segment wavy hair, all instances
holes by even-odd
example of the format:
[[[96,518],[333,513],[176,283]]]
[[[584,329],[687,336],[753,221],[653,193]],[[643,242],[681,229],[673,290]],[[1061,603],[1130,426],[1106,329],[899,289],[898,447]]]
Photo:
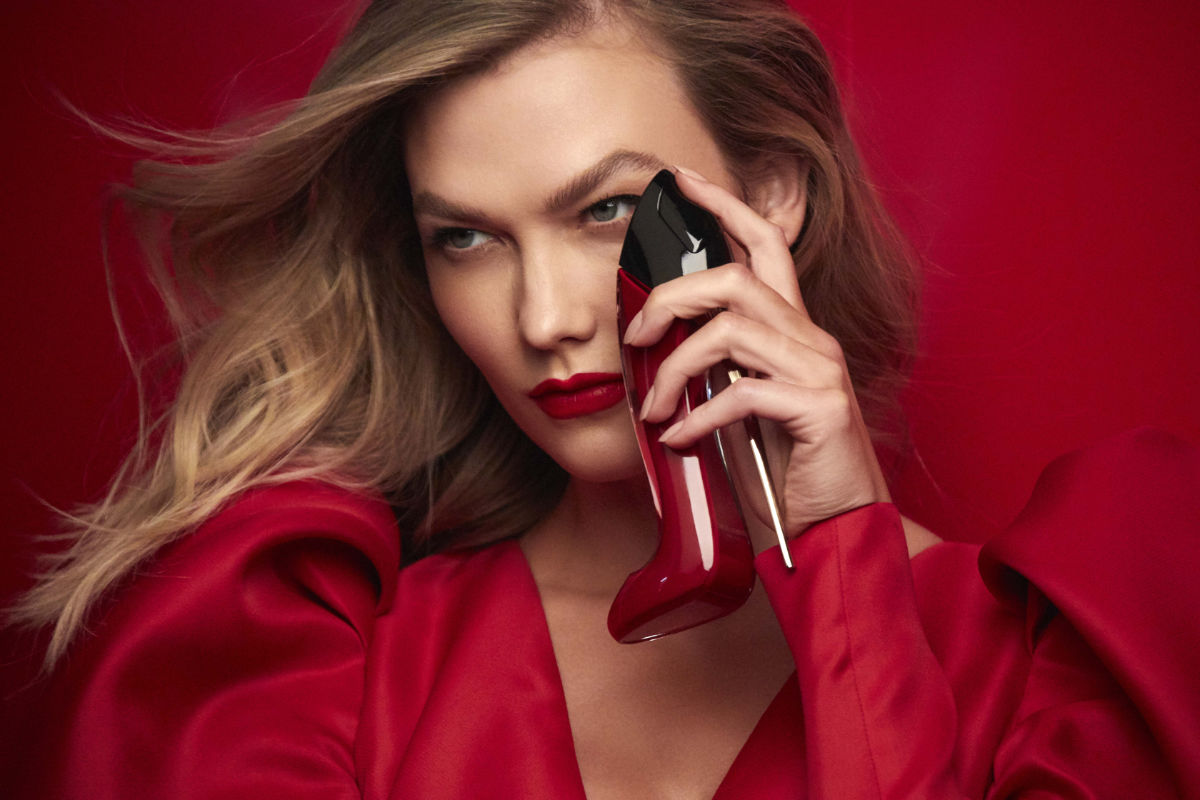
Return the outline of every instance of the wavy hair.
[[[410,555],[518,534],[546,514],[561,494],[567,476],[516,427],[442,326],[432,305],[412,220],[400,140],[408,109],[450,81],[483,71],[527,43],[579,32],[609,14],[662,45],[728,162],[745,182],[785,158],[808,164],[808,219],[793,256],[813,320],[840,340],[868,422],[887,419],[913,350],[915,280],[905,251],[866,180],[846,125],[827,57],[815,36],[781,1],[754,0],[376,0],[363,13],[300,100],[228,129],[169,137],[114,134],[152,151],[118,195],[139,228],[148,261],[177,333],[180,382],[174,397],[141,434],[103,499],[68,516],[70,547],[49,557],[39,581],[11,612],[17,623],[54,626],[44,662],[50,669],[80,630],[95,602],[169,541],[191,530],[251,486],[310,478],[384,492],[396,509]]]

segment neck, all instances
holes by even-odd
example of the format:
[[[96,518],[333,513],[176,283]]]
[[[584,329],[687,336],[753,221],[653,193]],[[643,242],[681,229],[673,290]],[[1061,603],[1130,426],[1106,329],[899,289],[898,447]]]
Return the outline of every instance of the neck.
[[[644,564],[653,554],[658,542],[657,517],[645,478],[639,475],[630,480],[604,483],[591,483],[574,478],[570,480],[561,500],[551,513],[522,537],[522,545],[539,584],[571,588],[575,591],[611,596],[630,573]]]

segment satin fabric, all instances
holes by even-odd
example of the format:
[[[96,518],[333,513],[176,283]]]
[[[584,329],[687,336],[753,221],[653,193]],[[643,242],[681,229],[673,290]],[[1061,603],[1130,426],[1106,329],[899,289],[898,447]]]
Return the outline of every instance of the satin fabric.
[[[426,558],[400,570],[397,530],[383,500],[310,482],[252,491],[168,550],[118,597],[51,681],[45,719],[18,797],[115,798],[584,798],[562,686],[533,577],[516,541]],[[790,544],[796,569],[789,572],[774,549],[760,555],[755,564],[797,662],[796,676],[782,687],[730,767],[716,798],[1174,797],[1200,787],[1199,590],[1194,580],[1200,528],[1200,455],[1168,435],[1142,431],[1061,460],[1048,469],[1019,521],[986,547],[940,543],[909,561],[897,512],[888,504],[869,506],[818,524]]]

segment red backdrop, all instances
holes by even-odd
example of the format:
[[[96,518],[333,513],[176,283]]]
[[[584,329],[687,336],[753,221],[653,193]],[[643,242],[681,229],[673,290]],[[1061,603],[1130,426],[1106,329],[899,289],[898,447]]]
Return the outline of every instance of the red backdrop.
[[[1082,3],[977,4],[943,1],[899,5],[875,0],[798,0],[835,56],[856,128],[877,181],[928,266],[923,353],[908,400],[920,467],[914,460],[899,478],[900,496],[911,514],[946,536],[976,539],[1014,515],[1049,458],[1103,435],[1149,422],[1198,442],[1200,266],[1200,98],[1194,84],[1200,69],[1200,4],[1175,0],[1106,3],[1102,14]],[[108,311],[99,244],[102,187],[126,174],[133,155],[89,133],[62,110],[55,92],[99,117],[130,114],[175,128],[205,126],[266,102],[300,94],[339,30],[346,0],[207,0],[199,2],[44,0],[0,8],[4,153],[4,375],[0,488],[4,526],[0,594],[23,585],[29,534],[50,530],[52,517],[34,498],[61,505],[96,496],[132,435],[131,382]],[[140,293],[124,291],[135,331],[154,331],[140,320],[155,309]],[[117,242],[117,274],[130,277],[125,243]]]

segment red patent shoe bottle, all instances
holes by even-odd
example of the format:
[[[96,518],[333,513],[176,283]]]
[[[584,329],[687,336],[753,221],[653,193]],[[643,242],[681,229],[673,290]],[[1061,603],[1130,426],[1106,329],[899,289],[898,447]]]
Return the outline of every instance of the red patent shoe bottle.
[[[677,319],[658,342],[648,348],[622,346],[622,367],[638,443],[658,514],[660,543],[650,562],[629,576],[613,601],[608,618],[609,631],[620,642],[645,641],[692,627],[731,613],[745,602],[754,585],[753,552],[727,466],[719,435],[707,436],[688,448],[673,449],[657,442],[660,434],[713,394],[710,376],[691,378],[672,418],[658,424],[639,421],[638,412],[662,362],[701,323]],[[652,180],[633,215],[620,259],[618,278],[618,330],[623,340],[629,320],[641,309],[653,287],[684,274],[730,262],[729,252],[717,221],[708,212],[682,197],[670,172],[662,171]]]

